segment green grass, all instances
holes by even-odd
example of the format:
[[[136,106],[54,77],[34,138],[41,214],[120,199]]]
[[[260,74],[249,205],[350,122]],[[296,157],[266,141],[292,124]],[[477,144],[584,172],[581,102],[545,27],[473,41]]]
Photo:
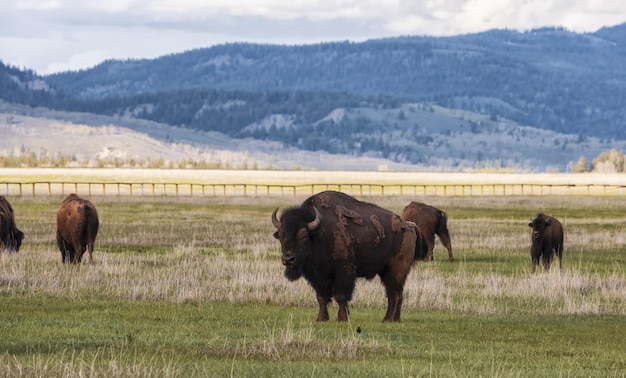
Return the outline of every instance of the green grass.
[[[311,310],[304,308],[285,308],[271,304],[264,305],[219,303],[201,304],[177,304],[162,302],[83,300],[45,298],[2,298],[6,305],[0,313],[3,321],[3,337],[0,344],[5,353],[0,359],[7,374],[21,365],[24,375],[63,375],[68,364],[80,371],[95,370],[99,375],[114,374],[112,367],[126,373],[133,371],[181,376],[196,375],[275,376],[314,374],[381,376],[467,375],[576,376],[620,376],[626,368],[626,357],[623,352],[623,318],[617,315],[587,316],[542,316],[456,314],[432,311],[406,313],[402,324],[381,324],[379,310],[356,309],[349,324],[311,322]]]
[[[407,280],[402,318],[399,324],[382,323],[386,302],[379,279],[358,281],[348,323],[335,323],[336,306],[331,307],[331,322],[315,323],[317,308],[313,291],[304,281],[290,283],[284,278],[269,216],[275,207],[295,205],[303,199],[219,198],[198,199],[93,197],[102,221],[94,255],[95,265],[63,266],[54,241],[55,215],[62,198],[11,198],[17,224],[27,234],[20,254],[0,253],[0,376],[165,376],[388,376],[625,376],[626,366],[624,316],[626,312],[626,237],[622,236],[626,199],[585,197],[427,198],[426,202],[447,210],[456,262],[448,264],[445,249],[437,242],[434,263],[419,263]],[[530,275],[528,220],[541,210],[562,219],[566,234],[563,272]],[[400,213],[411,198],[388,197],[367,199]]]

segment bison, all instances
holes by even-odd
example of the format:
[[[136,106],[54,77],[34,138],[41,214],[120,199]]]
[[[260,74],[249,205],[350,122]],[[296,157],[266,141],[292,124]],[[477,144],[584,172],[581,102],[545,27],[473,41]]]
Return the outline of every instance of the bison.
[[[338,321],[348,321],[348,303],[352,298],[357,276],[371,279],[378,275],[384,285],[388,302],[387,311],[383,321],[400,321],[404,283],[414,263],[414,251],[416,243],[415,229],[410,226],[397,215],[374,204],[363,202],[341,192],[325,191],[307,198],[299,207],[286,209],[277,220],[277,207],[270,218],[277,230],[274,234],[281,244],[282,262],[285,267],[285,276],[293,282],[303,276],[315,290],[319,307],[317,321],[329,320],[328,305],[333,297],[338,304]]]
[[[447,226],[447,216],[445,212],[432,206],[422,203],[413,201],[405,207],[402,217],[405,221],[411,221],[415,223],[421,232],[428,246],[428,250],[423,259],[425,261],[431,261],[433,258],[433,252],[435,241],[435,235],[437,235],[442,243],[448,251],[448,261],[453,262],[454,260],[449,233]]]
[[[563,236],[563,229],[561,224],[556,218],[539,213],[535,219],[528,224],[532,229],[531,238],[531,247],[530,251],[532,260],[532,273],[535,273],[540,257],[542,258],[544,272],[549,271],[554,252],[557,254],[559,261],[559,268],[562,268]]]
[[[63,263],[71,263],[76,264],[81,262],[83,253],[87,250],[89,253],[89,264],[93,263],[92,254],[99,226],[99,221],[97,212],[95,206],[89,201],[81,198],[75,194],[71,194],[66,197],[57,213],[57,231],[56,235],[58,247],[61,253]]]
[[[18,252],[25,234],[17,228],[14,216],[14,211],[11,205],[4,196],[0,196],[0,250],[6,250],[10,252]]]

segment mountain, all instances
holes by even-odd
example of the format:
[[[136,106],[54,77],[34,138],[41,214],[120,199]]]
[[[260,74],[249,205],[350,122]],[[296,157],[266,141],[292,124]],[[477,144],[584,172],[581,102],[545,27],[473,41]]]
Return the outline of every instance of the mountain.
[[[31,162],[36,160],[45,166],[47,161],[64,162],[68,167],[141,166],[154,168],[183,167],[250,169],[315,170],[338,170],[338,160],[342,170],[369,171],[384,170],[404,171],[414,169],[412,165],[395,162],[388,159],[337,155],[321,151],[305,151],[278,143],[249,139],[234,139],[218,132],[205,132],[126,117],[109,117],[85,113],[73,113],[0,102],[0,167],[3,159]]]
[[[104,62],[90,69],[43,76],[0,64],[0,99],[13,103],[54,110],[52,116],[70,120],[77,114],[96,114],[109,122],[136,125],[128,120],[145,120],[151,125],[166,125],[204,135],[216,132],[232,141],[260,141],[290,149],[333,154],[340,159],[375,159],[379,163],[401,164],[405,167],[455,169],[489,166],[530,170],[567,169],[569,163],[584,155],[589,161],[605,149],[624,148],[626,112],[626,24],[589,33],[574,33],[561,28],[544,28],[523,32],[501,30],[451,37],[406,36],[355,43],[348,41],[294,46],[240,43],[227,44],[149,59]]]
[[[559,28],[544,28],[523,32],[501,30],[451,37],[403,37],[372,40],[360,43],[342,42],[295,46],[236,43],[195,50],[150,60],[106,61],[92,69],[51,75],[45,79],[60,90],[85,98],[97,98],[190,88],[259,91],[316,91],[346,93],[368,96],[384,95],[506,118],[521,124],[561,132],[609,138],[626,139],[626,128],[621,127],[626,121],[626,51],[625,24],[591,33],[575,33]]]
[[[44,79],[40,77],[32,70],[21,70],[15,67],[8,66],[0,61],[0,98],[7,102],[24,103],[47,103],[51,101],[55,98],[56,93]]]

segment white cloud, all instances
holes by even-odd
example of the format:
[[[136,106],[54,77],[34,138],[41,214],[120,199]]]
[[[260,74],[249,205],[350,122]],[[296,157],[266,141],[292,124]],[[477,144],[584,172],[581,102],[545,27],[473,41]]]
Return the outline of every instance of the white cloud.
[[[626,21],[626,2],[619,0],[429,0],[422,1],[406,0],[243,0],[237,1],[195,0],[1,0],[0,5],[0,59],[5,62],[34,69],[43,74],[62,69],[76,69],[94,65],[106,58],[146,58],[234,41],[299,44],[350,39],[354,41],[400,35],[450,35],[476,32],[496,28],[528,29],[545,26],[563,26],[573,31],[587,32]]]
[[[33,10],[44,10],[58,8],[61,4],[56,0],[21,0],[17,1],[15,5],[16,9]]]
[[[121,54],[119,51],[103,49],[97,49],[95,50],[82,51],[79,53],[71,56],[67,59],[63,61],[55,62],[54,61],[49,63],[45,71],[48,72],[59,72],[73,70],[77,67],[82,68],[91,67],[105,60],[115,58],[126,58],[125,54]]]

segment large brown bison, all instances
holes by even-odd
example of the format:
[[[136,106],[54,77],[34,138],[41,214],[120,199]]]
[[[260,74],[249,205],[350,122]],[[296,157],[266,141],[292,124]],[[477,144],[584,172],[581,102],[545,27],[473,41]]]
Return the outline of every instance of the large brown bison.
[[[63,263],[71,263],[76,264],[81,262],[83,253],[87,250],[89,254],[89,264],[93,263],[93,250],[99,226],[99,221],[97,212],[95,206],[89,201],[81,198],[75,194],[70,194],[64,200],[61,207],[57,213],[57,231],[56,235],[58,247],[61,253]]]
[[[285,275],[291,282],[303,276],[315,290],[319,307],[317,321],[325,321],[329,320],[328,305],[333,297],[338,304],[338,321],[348,321],[348,303],[352,298],[357,276],[371,279],[378,275],[384,285],[388,302],[387,311],[383,321],[400,321],[404,283],[414,263],[414,252],[416,241],[415,230],[395,214],[373,204],[359,201],[341,192],[325,191],[310,197],[299,207],[286,209],[277,220],[278,207],[271,216],[272,222],[277,230],[273,235],[281,242],[282,262],[285,267]]]
[[[6,250],[12,252],[18,252],[25,234],[18,229],[15,222],[14,213],[12,206],[4,196],[0,196],[0,250]]]
[[[422,203],[413,201],[405,207],[402,217],[405,221],[411,221],[415,223],[421,232],[428,246],[428,250],[423,259],[425,261],[431,261],[433,258],[433,253],[435,242],[435,235],[437,235],[442,243],[448,251],[448,261],[453,262],[454,260],[449,233],[447,226],[447,216],[445,212],[432,206]]]
[[[541,256],[544,272],[549,271],[554,252],[557,254],[559,261],[559,268],[562,268],[563,236],[563,228],[561,224],[556,218],[539,213],[536,218],[531,221],[528,225],[532,228],[531,239],[531,247],[530,251],[532,260],[532,273],[536,273],[536,268],[539,262]]]

